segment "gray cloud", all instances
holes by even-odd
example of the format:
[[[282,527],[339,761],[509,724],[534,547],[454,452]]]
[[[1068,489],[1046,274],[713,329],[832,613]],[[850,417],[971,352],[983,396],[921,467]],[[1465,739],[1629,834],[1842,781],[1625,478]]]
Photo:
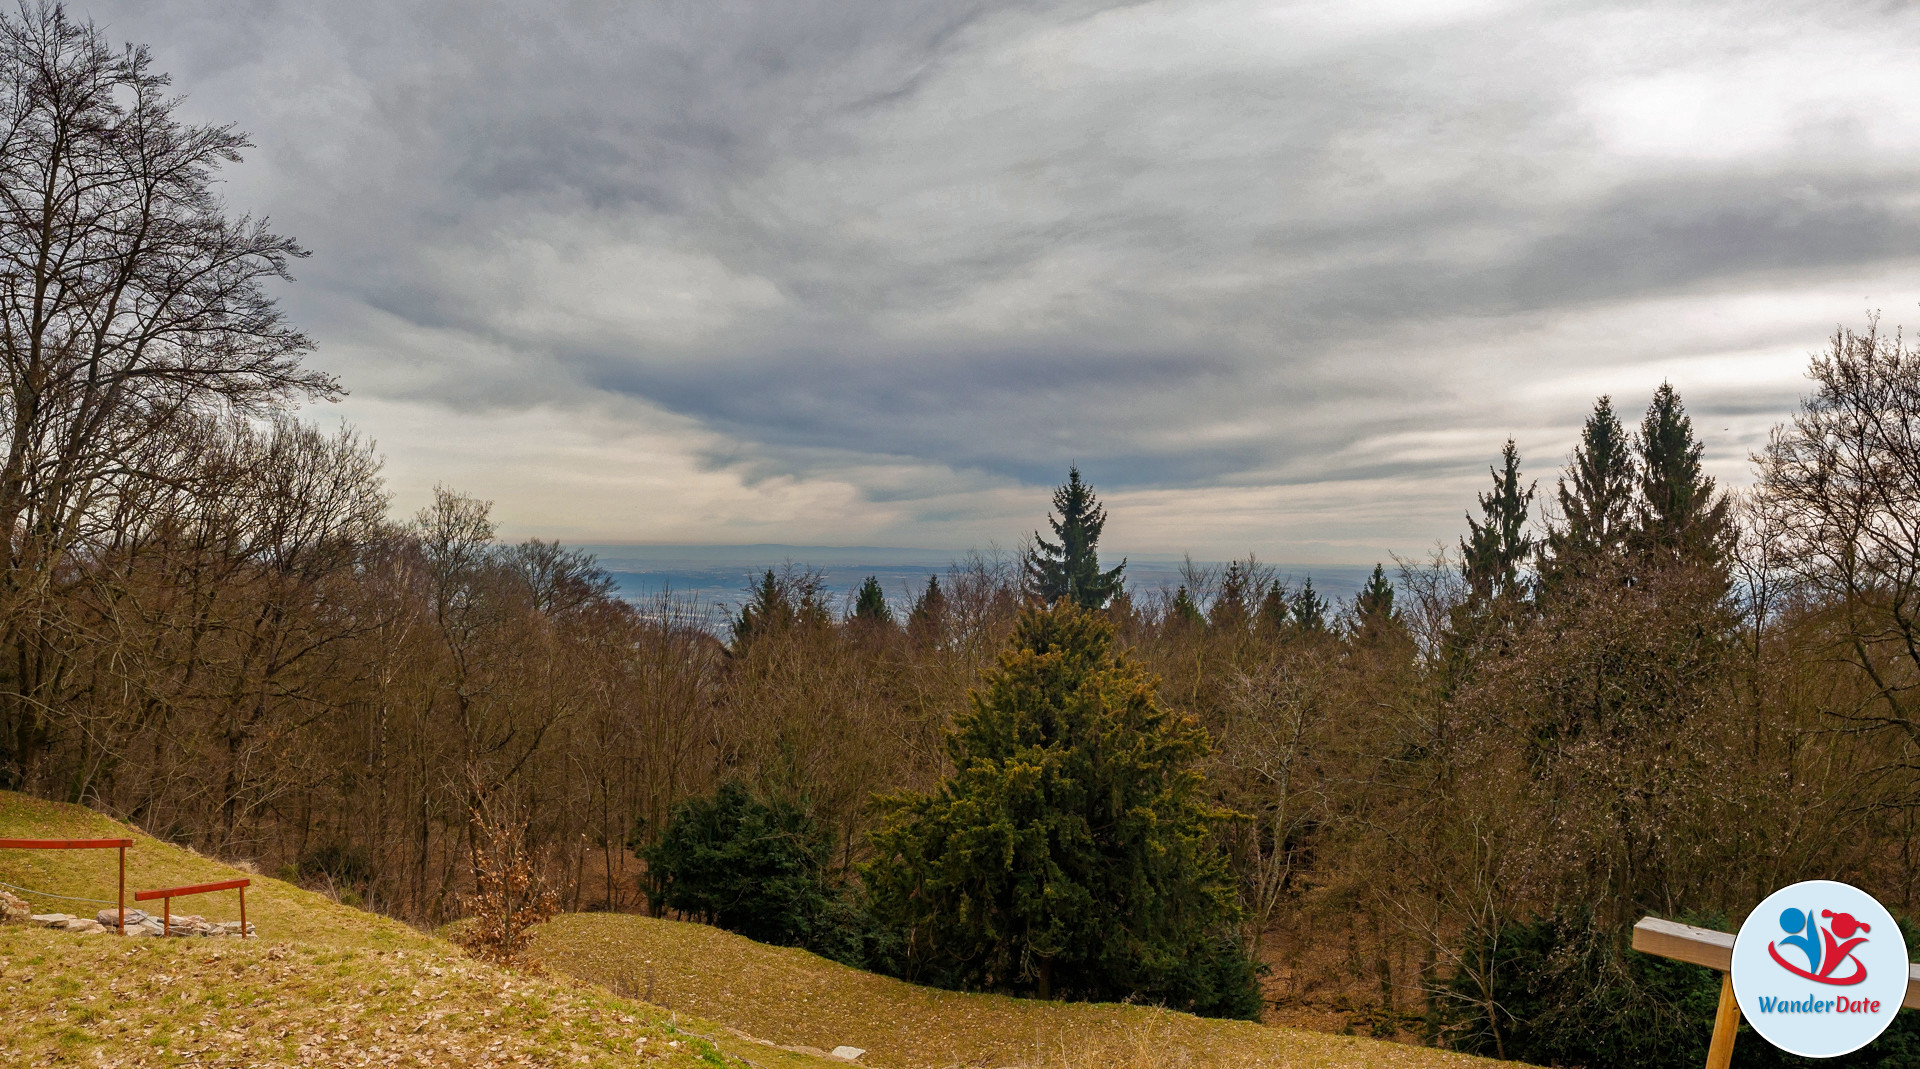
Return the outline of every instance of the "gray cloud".
[[[1595,391],[1627,395],[1698,358],[1807,348],[1864,306],[1825,297],[1897,279],[1888,303],[1920,299],[1908,276],[1920,244],[1920,119],[1904,64],[1920,32],[1914,13],[1875,5],[1369,5],[1208,3],[599,3],[231,4],[119,0],[85,5],[114,37],[150,42],[198,115],[250,129],[259,148],[230,178],[234,203],[266,212],[315,250],[286,301],[360,398],[473,415],[541,408],[698,429],[685,448],[705,471],[850,485],[869,503],[919,495],[920,516],[969,512],[945,495],[1051,482],[1075,458],[1113,490],[1277,488],[1320,482],[1412,479],[1433,496],[1400,513],[1449,516],[1507,432],[1529,434],[1529,456],[1558,457]],[[1763,375],[1677,383],[1690,401],[1755,433],[1799,392],[1775,361]],[[843,527],[853,537],[938,541],[938,532],[879,515]],[[1794,315],[1754,313],[1742,293],[1793,294]],[[1411,522],[1376,537],[1415,545],[1439,534]],[[1574,323],[1619,337],[1568,343]],[[902,467],[935,475],[903,491]],[[1528,384],[1567,381],[1550,399]]]

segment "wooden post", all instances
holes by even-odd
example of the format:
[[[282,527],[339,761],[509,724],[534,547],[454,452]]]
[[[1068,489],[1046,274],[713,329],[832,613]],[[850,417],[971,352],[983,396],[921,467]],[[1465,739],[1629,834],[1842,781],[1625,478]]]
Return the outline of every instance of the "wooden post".
[[[123,938],[126,934],[125,879],[125,852],[126,848],[123,844],[118,850],[119,856],[119,933]]]
[[[245,902],[245,885],[238,888],[240,911],[240,921],[241,925],[240,934],[241,939],[245,939],[247,934],[246,909]]]
[[[163,936],[170,936],[170,908],[171,898],[168,897],[163,900]]]
[[[1732,1052],[1741,1016],[1729,973],[1724,973],[1722,979],[1714,1027],[1705,1069],[1729,1069]]]

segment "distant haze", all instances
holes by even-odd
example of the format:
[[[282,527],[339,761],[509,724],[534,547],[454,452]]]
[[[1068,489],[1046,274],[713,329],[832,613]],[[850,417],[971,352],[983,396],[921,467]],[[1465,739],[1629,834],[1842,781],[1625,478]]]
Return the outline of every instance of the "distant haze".
[[[853,594],[870,574],[878,579],[896,611],[905,611],[932,575],[947,579],[950,569],[964,561],[968,553],[921,549],[877,547],[830,547],[762,544],[758,545],[588,545],[577,547],[593,554],[615,580],[623,597],[648,602],[665,593],[717,613],[735,612],[746,597],[746,589],[768,569],[779,571],[788,566],[820,572],[834,608],[845,610]],[[1372,566],[1309,564],[1269,564],[1291,591],[1310,578],[1316,590],[1337,608],[1361,588]],[[1126,575],[1129,590],[1138,598],[1150,599],[1181,584],[1184,561],[1154,557],[1128,560]],[[1194,561],[1193,568],[1218,568],[1222,562]],[[1102,562],[1109,567],[1120,562],[1116,555]]]
[[[149,43],[197,119],[247,129],[258,146],[226,174],[226,195],[311,248],[283,302],[353,396],[311,418],[351,421],[380,443],[401,515],[427,501],[436,482],[494,501],[503,534],[592,542],[1011,545],[1042,523],[1048,491],[1076,460],[1110,508],[1116,551],[1365,564],[1454,538],[1504,439],[1517,437],[1528,474],[1550,485],[1597,393],[1633,420],[1662,379],[1681,390],[1724,485],[1748,481],[1746,457],[1796,404],[1808,352],[1872,307],[1911,322],[1920,298],[1920,6],[1870,3],[1161,2],[858,0],[694,4],[159,0],[76,2],[118,40]]]

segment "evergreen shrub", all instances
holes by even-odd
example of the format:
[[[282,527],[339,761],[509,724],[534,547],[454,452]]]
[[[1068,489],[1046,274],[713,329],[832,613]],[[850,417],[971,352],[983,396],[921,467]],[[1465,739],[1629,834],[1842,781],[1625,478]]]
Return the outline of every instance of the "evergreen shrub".
[[[832,835],[803,804],[787,798],[760,798],[739,781],[728,781],[711,796],[691,798],[675,806],[660,840],[638,851],[647,864],[646,886],[650,899],[657,904],[763,943],[801,947],[849,964],[862,965],[881,938],[872,932],[858,899],[831,870]]]

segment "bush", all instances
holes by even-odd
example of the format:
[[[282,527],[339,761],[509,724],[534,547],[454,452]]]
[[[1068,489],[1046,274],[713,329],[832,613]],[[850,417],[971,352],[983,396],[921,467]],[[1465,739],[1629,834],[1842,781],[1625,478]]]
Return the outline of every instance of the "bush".
[[[1508,925],[1470,949],[1469,959],[1479,963],[1490,978],[1495,1011],[1489,1015],[1482,985],[1463,972],[1450,983],[1449,1045],[1467,1052],[1553,1066],[1592,1067],[1631,1065],[1657,1069],[1693,1069],[1705,1062],[1723,975],[1715,970],[1632,951],[1618,936],[1597,930],[1586,913],[1574,911],[1531,923]],[[1835,1059],[1804,1059],[1775,1049],[1743,1023],[1735,1045],[1735,1063],[1753,1069],[1826,1066],[1835,1069],[1913,1069],[1920,1066],[1920,1013],[1903,1010],[1882,1036],[1855,1053]],[[1681,920],[1728,931],[1725,917],[1694,915]],[[1902,919],[1909,950],[1920,950],[1916,931]]]
[[[521,956],[531,940],[531,929],[559,912],[559,894],[543,879],[544,859],[528,847],[526,820],[511,820],[478,808],[470,809],[476,881],[474,893],[460,897],[472,920],[454,939],[476,957],[503,965],[524,965]]]
[[[689,799],[675,806],[661,839],[638,852],[647,864],[647,893],[655,903],[763,943],[801,947],[850,964],[863,964],[876,941],[856,898],[830,872],[832,837],[804,806],[787,798],[759,799],[741,783],[730,780],[709,797]]]

